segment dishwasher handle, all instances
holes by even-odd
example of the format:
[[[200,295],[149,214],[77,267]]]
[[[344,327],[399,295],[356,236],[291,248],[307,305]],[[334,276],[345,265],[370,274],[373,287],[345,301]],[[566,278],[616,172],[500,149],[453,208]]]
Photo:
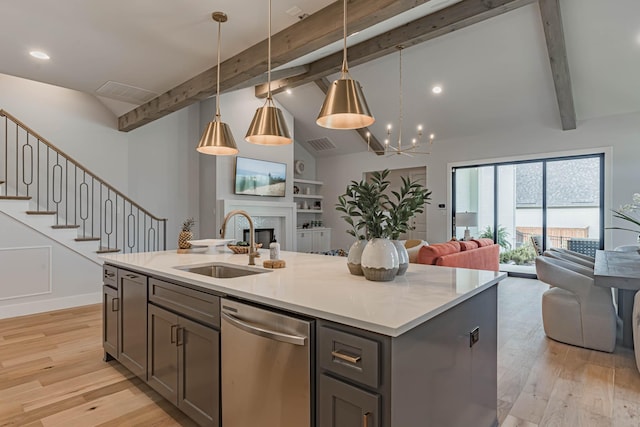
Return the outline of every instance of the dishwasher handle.
[[[234,316],[222,311],[221,316],[231,324],[249,333],[278,341],[292,344],[302,346],[306,345],[307,337],[287,334],[271,330],[246,323]]]

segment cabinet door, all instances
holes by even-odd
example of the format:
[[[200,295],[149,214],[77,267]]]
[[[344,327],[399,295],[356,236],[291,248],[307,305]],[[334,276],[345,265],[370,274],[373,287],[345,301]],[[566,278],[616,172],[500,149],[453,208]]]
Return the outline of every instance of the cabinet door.
[[[120,350],[119,361],[132,372],[141,378],[146,379],[147,347],[146,335],[147,331],[146,323],[147,319],[147,280],[146,276],[124,270],[118,270],[118,277],[120,297]]]
[[[220,337],[218,331],[199,324],[187,319],[180,317],[177,335],[178,355],[178,407],[201,426],[219,426],[220,416],[220,389],[219,354],[220,348],[219,341]]]
[[[148,382],[151,387],[172,403],[177,404],[178,358],[177,344],[178,324],[178,316],[168,311],[153,305],[149,303],[148,312]]]
[[[366,391],[323,374],[320,378],[318,392],[319,398],[318,418],[320,427],[380,427],[380,396]]]
[[[297,252],[311,252],[313,249],[313,232],[305,230],[303,231],[297,231]]]
[[[313,230],[313,252],[324,252],[330,250],[331,241],[330,230]]]
[[[103,345],[104,351],[117,360],[119,356],[118,347],[118,341],[119,319],[118,313],[119,309],[119,304],[118,291],[112,287],[104,285],[103,288]]]

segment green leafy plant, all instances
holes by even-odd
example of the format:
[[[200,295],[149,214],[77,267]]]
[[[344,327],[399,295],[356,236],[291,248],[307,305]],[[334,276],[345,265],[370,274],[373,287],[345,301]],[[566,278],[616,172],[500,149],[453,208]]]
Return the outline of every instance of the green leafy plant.
[[[194,226],[196,221],[195,220],[193,217],[190,217],[183,221],[181,229],[181,231],[186,232],[191,232],[193,227]]]
[[[509,235],[510,235],[506,228],[498,225],[498,230],[496,242],[503,248],[506,250],[510,250],[512,247],[511,243],[508,239]],[[480,233],[479,238],[487,238],[494,239],[494,235],[492,227],[488,226]]]
[[[512,262],[517,265],[521,265],[530,264],[535,260],[536,254],[534,249],[531,244],[525,244],[518,248],[511,250],[505,251],[500,254],[500,263],[504,264]]]
[[[607,227],[610,229],[616,229],[620,230],[631,231],[635,233],[640,233],[640,220],[639,220],[631,215],[635,212],[640,212],[640,193],[634,193],[632,197],[632,203],[621,206],[619,210],[612,210],[614,219],[615,218],[621,219],[630,223],[639,228],[616,227]]]
[[[415,213],[424,211],[424,205],[430,198],[431,193],[416,181],[412,181],[407,178],[402,178],[403,183],[399,191],[390,191],[394,199],[390,198],[386,191],[391,183],[388,179],[389,170],[372,172],[371,177],[371,182],[361,181],[353,181],[348,185],[344,194],[339,196],[336,210],[343,213],[342,217],[352,228],[346,232],[358,239],[387,238],[397,239],[399,235],[411,229],[408,224],[410,219]]]
[[[399,191],[392,191],[395,200],[389,200],[389,217],[387,222],[390,232],[390,237],[395,240],[399,239],[400,235],[414,229],[409,224],[409,220],[417,213],[424,213],[424,204],[429,202],[432,192],[423,187],[417,180],[412,181],[408,178],[402,177],[402,185]]]

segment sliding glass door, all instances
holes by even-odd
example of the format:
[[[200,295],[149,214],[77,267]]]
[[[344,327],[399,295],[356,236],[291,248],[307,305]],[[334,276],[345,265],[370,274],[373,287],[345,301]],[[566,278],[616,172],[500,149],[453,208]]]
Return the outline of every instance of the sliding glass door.
[[[490,237],[501,246],[501,270],[533,274],[536,250],[542,251],[553,247],[569,249],[590,255],[603,246],[603,154],[566,157],[459,167],[453,169],[453,205],[452,234],[462,239],[470,221],[477,225],[469,227],[471,237]],[[467,215],[468,211],[476,215]]]

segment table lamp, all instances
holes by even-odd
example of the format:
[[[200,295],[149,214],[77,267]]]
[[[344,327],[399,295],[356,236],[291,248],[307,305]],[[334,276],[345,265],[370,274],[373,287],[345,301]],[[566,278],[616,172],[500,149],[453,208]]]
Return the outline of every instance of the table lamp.
[[[460,226],[461,227],[466,227],[463,240],[467,241],[471,239],[469,227],[473,227],[477,226],[477,212],[468,212],[456,212],[455,219],[456,227]]]

